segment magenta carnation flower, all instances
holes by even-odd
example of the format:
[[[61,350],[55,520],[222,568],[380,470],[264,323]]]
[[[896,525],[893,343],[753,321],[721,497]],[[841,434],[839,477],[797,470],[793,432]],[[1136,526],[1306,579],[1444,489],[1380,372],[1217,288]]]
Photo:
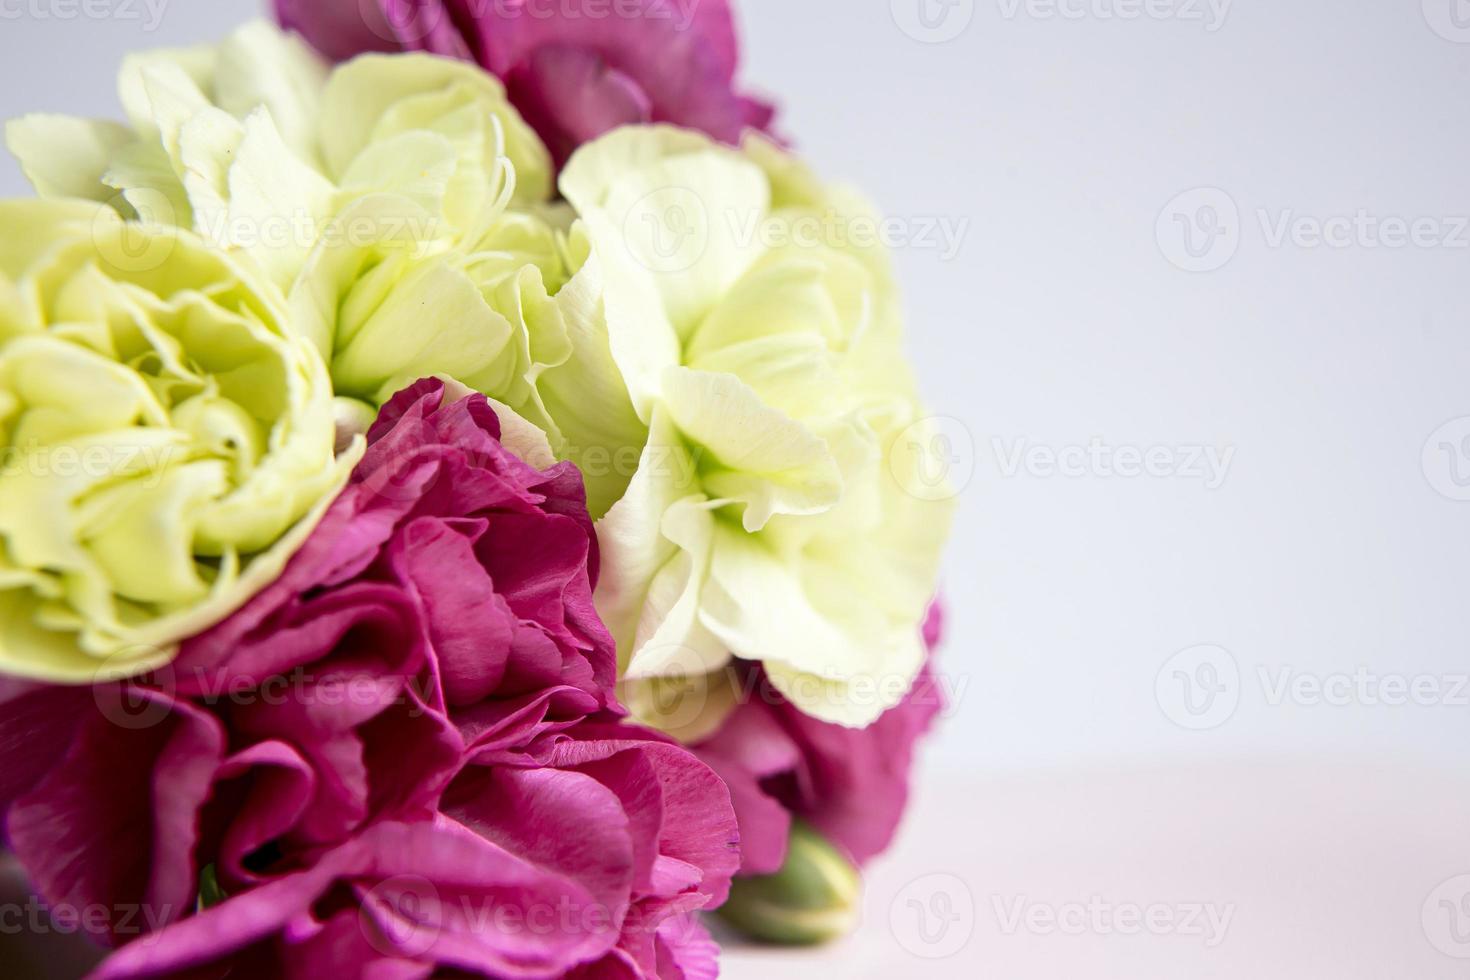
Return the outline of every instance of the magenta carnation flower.
[[[370,448],[349,484],[279,580],[223,624],[188,642],[171,669],[143,680],[86,689],[12,688],[0,718],[0,795],[12,847],[52,906],[109,910],[85,928],[119,948],[99,968],[97,977],[232,976],[426,977],[440,970],[487,977],[703,977],[713,975],[714,947],[690,913],[723,901],[739,859],[736,825],[727,790],[711,769],[665,738],[623,723],[614,697],[614,647],[591,605],[598,556],[578,471],[569,463],[538,472],[501,445],[497,415],[480,395],[446,404],[443,384],[426,380],[394,397],[369,434]]]
[[[861,865],[890,846],[907,806],[915,748],[944,706],[944,697],[930,661],[904,700],[867,729],[858,730],[821,722],[791,706],[760,675],[747,680],[750,692],[717,732],[695,748],[698,755],[727,781],[738,816],[743,852],[742,875],[775,873],[784,861],[793,817],[802,818]],[[938,645],[942,629],[942,609],[936,602],[924,627],[924,638],[931,651]]]
[[[504,80],[512,101],[562,164],[577,147],[621,125],[659,121],[701,130],[722,141],[736,144],[747,127],[767,129],[775,114],[771,104],[740,94],[733,85],[738,65],[738,44],[729,0],[682,3],[665,0],[620,0],[616,3],[571,3],[548,0],[275,0],[281,25],[299,32],[328,57],[341,60],[368,51],[420,50],[473,61]]]

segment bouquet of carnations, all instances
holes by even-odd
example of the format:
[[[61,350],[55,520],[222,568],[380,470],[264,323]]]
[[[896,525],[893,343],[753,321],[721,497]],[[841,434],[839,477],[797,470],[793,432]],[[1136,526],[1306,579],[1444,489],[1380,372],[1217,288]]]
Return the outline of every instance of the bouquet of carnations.
[[[773,108],[736,90],[735,32],[726,0],[546,4],[528,0],[278,0],[279,26],[253,22],[216,45],[130,56],[118,83],[125,123],[34,114],[10,123],[5,136],[39,197],[0,202],[0,802],[5,842],[53,913],[64,909],[105,948],[95,977],[714,977],[718,951],[699,915],[717,910],[736,928],[775,942],[816,942],[850,927],[860,866],[888,846],[904,807],[912,750],[941,708],[929,661],[939,627],[934,588],[951,505],[922,465],[931,436],[903,350],[901,303],[880,241],[840,230],[877,222],[861,196],[824,185],[771,132]]]

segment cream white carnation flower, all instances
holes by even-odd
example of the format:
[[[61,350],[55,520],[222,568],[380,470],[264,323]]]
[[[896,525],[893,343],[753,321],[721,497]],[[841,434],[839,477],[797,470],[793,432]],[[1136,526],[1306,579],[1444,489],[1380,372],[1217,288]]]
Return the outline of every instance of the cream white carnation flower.
[[[562,175],[561,189],[586,227],[602,279],[607,346],[626,387],[626,406],[603,436],[642,449],[640,466],[598,528],[604,556],[598,606],[615,635],[629,681],[723,668],[732,657],[762,662],[772,682],[792,702],[820,719],[859,728],[901,700],[925,659],[919,628],[932,598],[952,507],[945,494],[917,492],[920,459],[907,451],[907,441],[925,437],[925,419],[903,349],[899,302],[881,243],[857,233],[872,212],[856,197],[825,189],[784,152],[756,137],[736,151],[684,130],[635,126],[615,132],[578,151]]]

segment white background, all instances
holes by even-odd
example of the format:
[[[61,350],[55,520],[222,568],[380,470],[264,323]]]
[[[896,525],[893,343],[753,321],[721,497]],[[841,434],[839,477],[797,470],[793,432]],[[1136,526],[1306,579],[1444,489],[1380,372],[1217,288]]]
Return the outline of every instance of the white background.
[[[1457,0],[1147,0],[746,0],[746,80],[782,98],[782,129],[824,174],[858,183],[898,222],[914,352],[936,413],[948,417],[962,506],[946,576],[952,626],[943,664],[958,701],[927,754],[919,805],[897,853],[878,867],[861,937],[811,958],[746,950],[728,956],[730,976],[804,976],[819,968],[853,976],[1427,978],[1466,976],[1470,963],[1439,921],[1435,887],[1470,872],[1470,794],[1464,789],[1470,691],[1454,691],[1467,670],[1470,514],[1453,477],[1470,473],[1470,421],[1435,432],[1470,413],[1470,134],[1470,5]],[[116,116],[113,73],[127,49],[215,39],[256,9],[248,1],[168,0],[153,31],[145,0],[134,0],[140,20],[0,20],[0,116],[40,109]],[[1212,950],[1190,935],[1136,936],[1092,924],[1075,936],[1003,925],[1017,898],[1061,911],[1097,897],[1106,904],[1238,906],[1228,938]],[[1217,487],[1187,472],[1129,478],[1099,464],[1069,476],[1007,463],[1017,447],[1062,453],[1094,442],[1108,449],[1165,447],[1180,466],[1207,446],[1230,463]],[[1206,655],[1225,683],[1211,715],[1190,715],[1176,669],[1192,677]],[[1183,233],[1203,242],[1204,203],[1221,217],[1214,249],[1192,264]],[[951,911],[937,946],[912,935],[907,915]],[[1301,675],[1332,687],[1337,705],[1275,688]],[[1362,215],[1335,247],[1312,242],[1312,225]],[[1417,682],[1433,705],[1384,704],[1382,695]],[[1420,223],[1420,243],[1395,248],[1391,219]],[[0,193],[25,192],[16,166],[0,161]],[[915,25],[923,1],[942,43]],[[964,230],[953,251],[930,227]],[[37,0],[0,0],[13,13]]]

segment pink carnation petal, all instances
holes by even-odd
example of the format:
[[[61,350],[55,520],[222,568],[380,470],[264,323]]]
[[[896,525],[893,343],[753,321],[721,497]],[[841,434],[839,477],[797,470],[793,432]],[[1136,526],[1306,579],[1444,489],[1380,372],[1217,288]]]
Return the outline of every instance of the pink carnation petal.
[[[191,857],[198,817],[223,756],[224,736],[220,722],[194,707],[155,690],[133,689],[142,710],[128,724],[118,724],[93,708],[67,753],[46,778],[10,807],[7,830],[14,850],[47,900],[80,910],[100,906],[116,917],[127,906],[142,903],[162,922],[185,916],[192,904],[199,872]],[[119,814],[150,814],[149,820],[119,819]],[[125,926],[118,921],[106,923],[108,931]]]
[[[0,812],[42,780],[56,766],[55,747],[68,745],[81,722],[96,708],[92,692],[87,689],[56,687],[38,687],[13,682],[0,698],[0,801]]]
[[[662,980],[715,980],[719,974],[719,946],[696,916],[684,915],[668,921],[659,927],[657,935],[658,977]]]
[[[724,899],[738,860],[738,830],[728,791],[713,770],[667,738],[622,723],[615,704],[615,648],[591,601],[598,554],[579,473],[569,463],[538,472],[499,444],[499,421],[483,396],[445,404],[443,384],[426,380],[393,398],[371,431],[369,450],[347,486],[280,577],[225,622],[186,643],[174,667],[147,678],[75,692],[9,687],[0,738],[0,789],[17,799],[7,812],[15,848],[52,901],[120,907],[149,902],[157,932],[134,940],[103,964],[99,976],[348,976],[387,980],[450,973],[544,980],[566,975],[654,977],[704,960],[697,941],[685,951],[673,924]],[[196,913],[195,895],[204,865],[215,870],[219,905]],[[65,748],[60,763],[46,772],[33,758],[39,740]],[[122,715],[121,691],[141,702]]]
[[[275,0],[276,14],[282,26],[299,32],[308,38],[329,58],[344,59],[364,52],[397,50],[399,45],[390,39],[393,35],[386,18],[373,0],[342,2],[323,2],[319,0]]]
[[[506,74],[507,91],[528,123],[542,136],[558,165],[564,164],[576,148],[620,126],[650,122],[654,109],[646,93],[632,78],[610,65],[592,49],[562,44],[550,44],[536,49]]]
[[[311,905],[331,883],[344,863],[343,855],[327,859],[310,870],[266,884],[169,927],[164,931],[127,945],[103,962],[89,980],[133,980],[137,978],[194,975],[188,971],[223,962],[277,936],[293,921],[307,916]]]

